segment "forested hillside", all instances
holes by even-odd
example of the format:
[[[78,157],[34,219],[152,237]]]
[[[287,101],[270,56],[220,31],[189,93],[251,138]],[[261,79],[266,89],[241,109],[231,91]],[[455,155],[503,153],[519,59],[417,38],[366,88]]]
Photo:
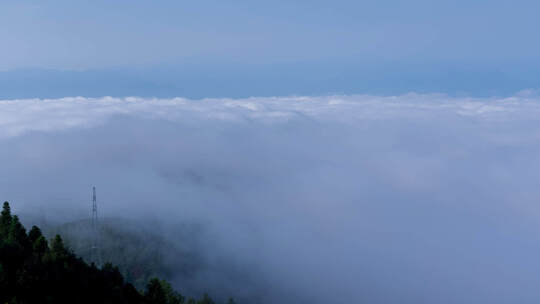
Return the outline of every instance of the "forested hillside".
[[[98,232],[100,259],[104,262],[110,262],[119,268],[126,281],[132,284],[139,289],[144,288],[152,277],[158,277],[170,280],[181,277],[188,278],[194,275],[202,263],[199,256],[194,251],[195,245],[187,246],[188,238],[183,238],[184,242],[183,246],[178,246],[165,238],[153,229],[146,227],[139,222],[118,218],[107,218],[100,220]],[[41,227],[47,236],[61,235],[66,245],[78,256],[89,263],[91,261],[90,246],[93,232],[90,220],[79,220],[57,225],[46,225]]]
[[[0,217],[0,303],[108,303],[175,304],[187,303],[196,304],[210,304],[215,302],[205,294],[200,300],[186,299],[179,293],[173,290],[166,281],[155,278],[151,279],[143,291],[137,290],[131,283],[127,283],[117,267],[109,263],[100,268],[86,263],[65,246],[61,236],[57,235],[49,242],[42,234],[40,228],[33,226],[28,233],[16,215],[12,215],[9,204],[5,201]]]

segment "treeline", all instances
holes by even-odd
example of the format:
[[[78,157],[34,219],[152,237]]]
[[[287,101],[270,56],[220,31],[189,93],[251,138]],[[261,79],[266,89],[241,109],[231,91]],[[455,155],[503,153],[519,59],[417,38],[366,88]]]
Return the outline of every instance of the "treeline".
[[[144,289],[151,278],[156,277],[163,279],[169,279],[190,280],[206,263],[201,257],[195,240],[201,234],[197,227],[183,226],[175,231],[175,237],[181,238],[182,242],[180,246],[164,237],[155,224],[149,225],[144,222],[119,218],[101,218],[97,231],[98,235],[101,259],[118,267],[125,280],[133,285],[138,289]],[[66,245],[78,256],[87,262],[92,261],[92,257],[89,244],[91,244],[96,232],[93,227],[90,220],[79,220],[57,225],[49,224],[45,222],[39,225],[45,235],[49,237],[60,234]]]
[[[38,227],[33,226],[28,233],[17,216],[11,214],[9,203],[5,201],[0,217],[0,303],[18,304],[33,303],[77,303],[154,304],[214,304],[213,300],[206,295],[197,300],[191,298],[187,299],[171,287],[166,281],[155,278],[149,281],[145,291],[139,291],[131,284],[126,282],[116,266],[106,264],[100,268],[86,263],[80,258],[75,256],[64,244],[62,238],[57,234],[49,243]],[[235,303],[231,298],[228,303]]]

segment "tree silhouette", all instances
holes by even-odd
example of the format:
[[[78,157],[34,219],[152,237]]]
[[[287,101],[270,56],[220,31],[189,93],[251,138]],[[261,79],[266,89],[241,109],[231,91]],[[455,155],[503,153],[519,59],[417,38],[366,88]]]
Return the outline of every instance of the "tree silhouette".
[[[185,298],[173,289],[168,282],[155,278],[149,282],[145,293],[141,294],[130,284],[126,282],[116,266],[109,263],[100,268],[85,263],[82,259],[75,256],[65,245],[60,235],[56,235],[49,244],[38,227],[33,226],[28,234],[16,215],[12,216],[9,203],[5,201],[0,217],[0,303],[16,304],[49,303],[59,304],[68,303],[75,303],[88,304],[92,303],[149,304],[185,304]],[[213,300],[205,294],[202,299],[197,302],[191,298],[187,303],[214,304]]]

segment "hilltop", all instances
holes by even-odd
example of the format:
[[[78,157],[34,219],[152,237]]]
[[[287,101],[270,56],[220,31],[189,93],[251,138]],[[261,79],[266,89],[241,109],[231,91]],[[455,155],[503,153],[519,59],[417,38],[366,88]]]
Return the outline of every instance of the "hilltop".
[[[9,203],[5,201],[0,217],[0,303],[86,303],[179,304],[183,303],[196,304],[213,304],[213,300],[205,294],[200,300],[187,299],[172,288],[167,281],[156,278],[149,279],[144,291],[138,290],[124,278],[118,267],[109,262],[98,268],[95,264],[88,264],[74,253],[64,242],[63,238],[58,234],[48,241],[39,227],[33,226],[28,233],[16,215],[12,215]],[[128,240],[125,244],[132,244]],[[232,298],[228,303],[233,303]]]

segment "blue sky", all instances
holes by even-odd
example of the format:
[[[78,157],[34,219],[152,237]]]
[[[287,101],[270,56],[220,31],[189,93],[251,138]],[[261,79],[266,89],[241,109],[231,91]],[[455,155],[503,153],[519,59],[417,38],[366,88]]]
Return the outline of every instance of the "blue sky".
[[[540,75],[540,40],[537,36],[540,20],[536,15],[540,7],[535,1],[315,1],[203,1],[192,2],[158,1],[1,1],[0,6],[0,98],[32,97],[59,97],[69,95],[101,96],[106,95],[124,96],[131,95],[169,97],[173,96],[200,97],[235,97],[301,94],[308,95],[343,93],[399,94],[411,91],[482,95],[505,95],[527,88],[538,87],[537,79]]]

